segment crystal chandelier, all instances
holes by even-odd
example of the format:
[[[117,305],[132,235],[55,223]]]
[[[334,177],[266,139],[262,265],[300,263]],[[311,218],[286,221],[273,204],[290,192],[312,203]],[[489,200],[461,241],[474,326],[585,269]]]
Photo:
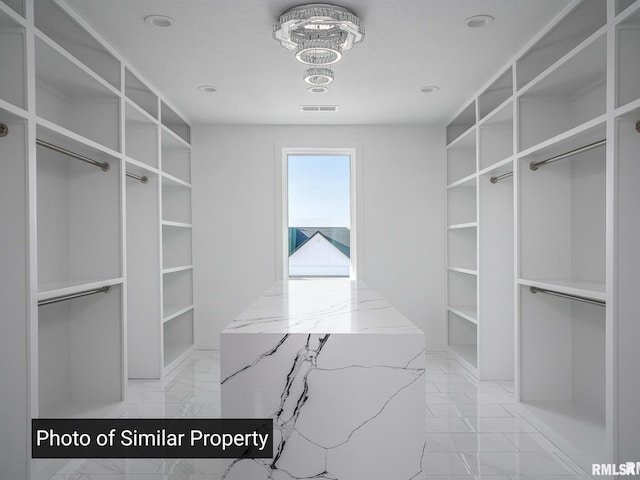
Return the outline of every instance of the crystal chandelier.
[[[273,36],[284,47],[295,52],[296,60],[308,66],[303,75],[304,81],[311,86],[307,89],[315,94],[328,91],[327,85],[334,81],[334,73],[331,67],[342,59],[343,53],[364,39],[364,30],[358,17],[345,8],[328,4],[309,4],[295,7],[282,14],[273,29]]]

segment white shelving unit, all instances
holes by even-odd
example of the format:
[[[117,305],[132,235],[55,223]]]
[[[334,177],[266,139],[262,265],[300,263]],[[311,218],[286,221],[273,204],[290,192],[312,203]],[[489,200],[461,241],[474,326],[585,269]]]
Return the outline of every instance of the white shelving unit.
[[[450,351],[483,378],[514,378],[522,414],[589,473],[592,463],[622,463],[636,455],[640,444],[640,417],[636,414],[640,393],[637,340],[640,335],[634,299],[638,290],[640,223],[637,213],[640,139],[640,64],[637,60],[640,47],[640,2],[633,0],[575,0],[477,95],[475,119],[469,105],[447,126],[448,274],[448,334]],[[478,272],[460,270],[464,263]],[[478,254],[473,263],[474,240]]]
[[[191,241],[190,126],[66,5],[55,0],[1,0],[0,5],[0,151],[4,169],[0,179],[0,220],[9,227],[0,230],[0,263],[8,279],[0,292],[3,315],[0,355],[2,378],[11,380],[11,388],[1,389],[0,401],[4,409],[0,429],[11,434],[0,436],[0,463],[3,476],[14,478],[47,479],[64,465],[65,460],[30,460],[30,418],[94,418],[120,415],[126,395],[127,377],[162,378],[194,345]]]

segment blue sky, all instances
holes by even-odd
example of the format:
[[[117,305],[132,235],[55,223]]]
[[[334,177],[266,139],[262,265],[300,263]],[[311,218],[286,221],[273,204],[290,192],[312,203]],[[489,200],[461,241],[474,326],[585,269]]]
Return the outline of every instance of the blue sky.
[[[288,160],[288,187],[289,227],[350,227],[350,156],[337,156],[289,155]]]

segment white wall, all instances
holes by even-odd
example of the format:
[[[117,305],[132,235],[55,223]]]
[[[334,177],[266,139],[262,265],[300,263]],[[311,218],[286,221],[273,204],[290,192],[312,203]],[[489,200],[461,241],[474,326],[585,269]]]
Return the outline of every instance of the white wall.
[[[445,191],[444,129],[419,127],[352,126],[198,126],[193,129],[193,157],[192,161],[195,280],[196,335],[198,348],[218,348],[220,331],[276,279],[275,251],[276,217],[275,164],[280,158],[274,159],[275,145],[286,145],[288,141],[307,142],[310,147],[329,144],[334,141],[342,146],[351,142],[362,146],[362,178],[358,180],[363,194],[362,249],[358,254],[363,274],[361,278],[424,331],[428,349],[444,350],[445,278],[445,257],[444,207]]]

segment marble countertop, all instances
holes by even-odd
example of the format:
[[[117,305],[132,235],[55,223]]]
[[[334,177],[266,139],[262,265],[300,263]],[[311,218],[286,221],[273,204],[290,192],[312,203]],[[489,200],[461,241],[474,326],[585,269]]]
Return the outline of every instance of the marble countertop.
[[[303,333],[380,334],[424,334],[421,330],[393,307],[365,283],[346,279],[323,278],[319,279],[296,279],[276,282],[224,329],[221,333],[274,333],[278,334]]]

